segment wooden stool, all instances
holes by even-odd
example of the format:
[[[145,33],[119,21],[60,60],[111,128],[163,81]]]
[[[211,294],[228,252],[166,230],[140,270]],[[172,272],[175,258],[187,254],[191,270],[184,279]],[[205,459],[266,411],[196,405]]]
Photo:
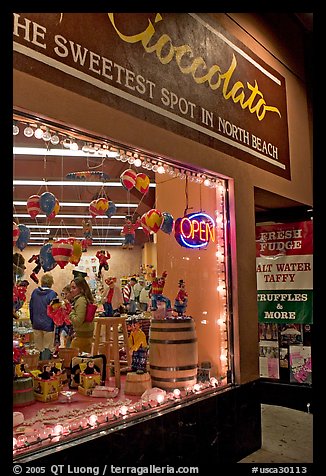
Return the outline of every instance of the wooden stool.
[[[121,324],[122,326],[124,342],[127,358],[127,367],[131,368],[131,357],[129,353],[128,333],[126,323],[126,317],[94,317],[95,324],[96,322],[92,355],[97,355],[99,352],[100,339],[102,326],[105,326],[105,353],[107,360],[107,375],[110,376],[111,362],[111,341],[112,343],[114,372],[115,376],[115,384],[117,388],[121,388],[120,364],[119,351],[119,344],[118,339],[119,335],[118,330],[118,325]],[[111,331],[112,333],[112,340],[111,337]]]

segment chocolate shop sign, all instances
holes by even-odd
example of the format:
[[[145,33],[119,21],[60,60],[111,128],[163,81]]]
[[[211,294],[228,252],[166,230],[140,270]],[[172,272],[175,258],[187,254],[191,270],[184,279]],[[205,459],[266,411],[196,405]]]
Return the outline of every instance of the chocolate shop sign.
[[[227,33],[208,14],[164,13],[14,13],[13,23],[14,55],[14,68],[43,79],[155,124],[285,178],[290,179],[288,133],[285,79],[261,60],[244,45]]]

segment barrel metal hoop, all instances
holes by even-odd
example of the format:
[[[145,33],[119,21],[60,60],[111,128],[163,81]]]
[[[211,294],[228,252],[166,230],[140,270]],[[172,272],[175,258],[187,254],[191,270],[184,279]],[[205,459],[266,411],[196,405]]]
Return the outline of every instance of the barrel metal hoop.
[[[195,380],[198,378],[195,376],[189,377],[171,378],[164,378],[152,376],[152,381],[165,382],[173,382],[177,383],[178,382],[182,382],[191,380]]]
[[[166,366],[161,366],[151,365],[150,363],[150,369],[156,370],[169,371],[175,371],[190,370],[197,369],[197,364],[185,366],[170,367]]]
[[[195,339],[177,340],[169,340],[151,339],[149,341],[150,343],[163,344],[184,344],[193,343],[197,342],[197,338],[193,338]]]
[[[152,331],[159,332],[184,332],[193,331],[195,330],[194,327],[173,328],[157,328],[151,327],[150,332],[154,332]]]

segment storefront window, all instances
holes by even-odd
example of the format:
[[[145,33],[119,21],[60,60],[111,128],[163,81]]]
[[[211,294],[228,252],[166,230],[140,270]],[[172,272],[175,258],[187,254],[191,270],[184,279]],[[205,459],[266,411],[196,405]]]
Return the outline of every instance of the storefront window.
[[[228,196],[228,181],[211,173],[119,144],[108,138],[100,137],[16,111],[14,118],[14,161],[13,246],[14,261],[13,336],[14,346],[14,457],[70,441],[76,438],[125,423],[223,389],[233,383],[231,315]],[[78,272],[86,279],[97,305],[94,329],[101,318],[110,319],[124,318],[132,323],[127,330],[129,337],[132,326],[138,325],[144,331],[147,346],[145,354],[137,356],[141,367],[131,372],[127,341],[120,320],[118,324],[118,342],[120,373],[119,386],[115,375],[114,338],[101,331],[96,346],[97,354],[109,356],[109,361],[104,362],[105,378],[100,367],[98,380],[94,376],[90,386],[81,378],[78,385],[72,386],[73,366],[70,335],[57,336],[50,355],[41,354],[37,348],[29,307],[32,291],[41,285],[41,278],[48,271],[54,278],[53,289],[62,303],[62,291]],[[126,299],[114,304],[106,299],[112,281],[123,295],[125,287],[133,277],[139,288],[128,305]],[[46,382],[39,379],[46,363],[60,371]],[[106,263],[100,260],[101,251],[105,251]],[[95,355],[83,354],[84,362]]]

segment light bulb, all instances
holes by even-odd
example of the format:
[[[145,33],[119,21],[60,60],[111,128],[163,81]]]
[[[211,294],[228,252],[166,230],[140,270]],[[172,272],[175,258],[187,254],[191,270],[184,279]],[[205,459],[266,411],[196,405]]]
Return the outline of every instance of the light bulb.
[[[13,126],[13,135],[18,135],[19,133],[19,128],[15,123]]]
[[[75,151],[79,149],[79,147],[77,143],[76,142],[72,142],[74,143],[71,143],[70,148],[70,150],[74,150]]]
[[[63,433],[63,426],[61,424],[57,424],[53,429],[53,435],[57,436]]]
[[[122,405],[120,408],[120,410],[119,410],[122,415],[126,415],[128,412],[128,407],[126,405]]]
[[[32,127],[29,126],[25,128],[24,131],[24,135],[27,137],[32,137],[34,133],[34,131]]]
[[[93,426],[95,426],[97,421],[97,416],[94,414],[90,416],[88,420],[90,425]]]
[[[38,128],[36,129],[34,134],[37,139],[41,139],[43,135],[43,130],[40,128]]]
[[[157,402],[159,403],[162,403],[164,400],[164,395],[162,394],[158,394],[156,398],[157,398]]]
[[[157,171],[160,175],[161,174],[165,173],[165,170],[163,166],[161,165],[159,166],[158,167]]]
[[[155,163],[152,167],[153,172],[157,172],[158,170],[158,165],[156,164]]]
[[[59,137],[57,135],[53,135],[52,137],[51,135],[50,141],[53,145],[57,145],[60,141]]]
[[[208,187],[212,184],[211,183],[209,179],[205,179],[203,183],[205,183],[203,184]]]
[[[63,144],[64,147],[68,149],[72,148],[71,147],[71,140],[69,139],[64,139]]]
[[[44,141],[49,141],[51,139],[51,135],[49,131],[47,129],[44,133],[43,131],[42,137]]]
[[[135,159],[134,163],[135,167],[140,167],[142,165],[142,161],[138,158],[136,159]]]
[[[134,157],[130,157],[128,160],[129,165],[130,164],[133,164],[135,160],[135,158]]]

